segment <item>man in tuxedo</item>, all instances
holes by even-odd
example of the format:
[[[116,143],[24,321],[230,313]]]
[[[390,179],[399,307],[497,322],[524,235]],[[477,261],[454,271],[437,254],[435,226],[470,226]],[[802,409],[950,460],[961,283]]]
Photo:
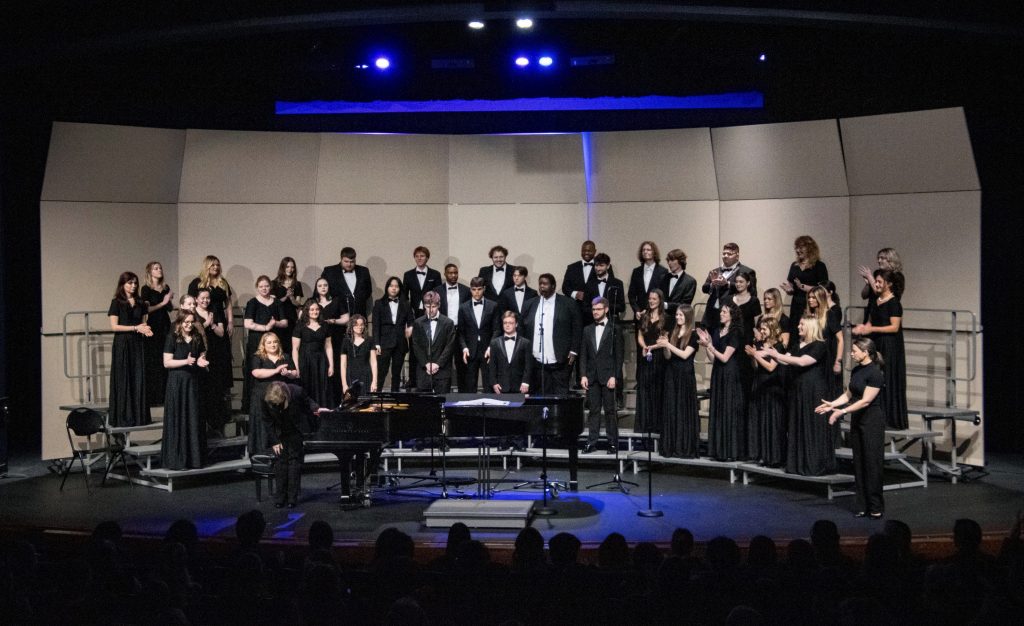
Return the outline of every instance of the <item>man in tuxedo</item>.
[[[412,311],[413,319],[421,317],[424,313],[422,296],[426,293],[433,290],[442,284],[442,278],[440,272],[427,266],[430,256],[430,250],[425,246],[417,246],[414,250],[413,254],[415,266],[403,274],[403,298],[407,299]],[[409,351],[409,372],[416,372],[417,366],[413,353]],[[415,386],[415,376],[410,375],[410,379],[407,383],[409,390]]]
[[[740,262],[740,250],[738,244],[730,242],[724,245],[722,251],[722,265],[711,270],[708,275],[702,287],[703,293],[709,294],[702,321],[704,326],[709,329],[716,328],[719,324],[720,303],[724,297],[733,293],[736,276],[741,272],[749,273],[754,280],[749,288],[752,294],[756,292],[756,272]]]
[[[581,385],[587,392],[589,409],[588,422],[589,433],[584,453],[592,452],[596,449],[600,428],[602,409],[605,419],[605,427],[609,443],[608,452],[613,453],[618,448],[618,435],[616,401],[616,389],[621,385],[622,377],[623,355],[613,335],[608,318],[608,301],[602,297],[593,299],[591,304],[593,323],[583,331],[580,360],[580,368],[582,372]]]
[[[593,323],[593,317],[590,310],[591,304],[595,298],[604,298],[610,303],[608,315],[617,318],[625,311],[625,300],[626,296],[622,281],[614,277],[611,273],[611,266],[609,254],[599,252],[594,258],[594,270],[591,275],[593,279],[584,287],[584,294],[587,304],[586,308],[587,318],[582,318],[585,326]]]
[[[478,275],[485,280],[485,288],[484,297],[492,301],[496,301],[502,292],[513,285],[512,271],[514,267],[507,264],[506,259],[509,251],[501,245],[496,245],[488,252],[493,264],[480,268]]]
[[[424,303],[425,315],[415,321],[411,338],[412,349],[415,353],[419,365],[416,374],[418,391],[436,393],[448,393],[451,388],[451,375],[453,354],[456,343],[456,329],[452,320],[440,313],[440,298],[436,292],[429,292],[423,297]]]
[[[482,376],[484,389],[490,389],[490,372],[487,366],[487,361],[491,357],[489,348],[491,339],[495,336],[496,304],[484,298],[484,280],[480,277],[474,277],[470,282],[471,299],[459,306],[458,333],[461,357],[465,368],[464,376],[459,380],[459,393],[476,393],[478,377]]]
[[[408,301],[401,297],[402,286],[397,277],[389,277],[385,284],[386,295],[374,303],[372,321],[378,372],[380,383],[379,388],[383,389],[383,382],[391,370],[391,391],[396,392],[400,391],[401,373],[413,322],[416,318],[413,314]],[[410,364],[410,372],[415,371],[416,367]]]
[[[328,412],[330,408],[320,408],[299,385],[277,381],[270,383],[262,399],[264,420],[267,424],[268,436],[272,452],[277,458],[274,468],[277,491],[274,504],[278,509],[285,505],[292,509],[296,506],[300,490],[301,472],[303,457],[303,434],[309,434],[316,429],[317,417],[322,413]]]
[[[665,307],[670,319],[674,316],[676,308],[681,304],[691,304],[696,292],[696,279],[685,273],[687,256],[681,249],[673,249],[666,256],[668,267],[668,273],[663,277],[660,287],[665,295]]]
[[[594,258],[597,251],[594,241],[587,240],[582,243],[580,254],[581,259],[567,266],[563,278],[561,293],[576,301],[580,308],[581,318],[586,325],[590,320],[589,312],[590,302],[586,297],[585,289],[593,284],[594,278]]]
[[[524,309],[521,332],[531,343],[535,361],[533,379],[531,386],[535,393],[548,394],[568,394],[571,370],[579,352],[581,339],[581,324],[578,308],[574,300],[556,293],[557,282],[553,275],[546,273],[539,277],[539,297],[526,303]]]
[[[528,271],[526,267],[522,266],[518,266],[513,269],[512,275],[513,277],[513,288],[504,290],[498,299],[496,313],[501,316],[508,311],[514,311],[518,317],[521,317],[524,305],[528,301],[538,297],[538,292],[527,285]]]
[[[367,315],[369,302],[372,294],[372,284],[368,268],[356,264],[356,250],[350,247],[344,247],[340,253],[340,264],[326,267],[322,271],[321,277],[327,280],[332,298],[340,298],[346,303],[349,314]]]
[[[439,295],[440,310],[441,314],[449,318],[457,327],[459,319],[458,313],[461,304],[467,302],[471,296],[469,288],[459,283],[459,269],[457,265],[449,263],[445,266],[444,271],[445,280],[443,284],[435,288],[434,292]],[[453,353],[453,359],[457,382],[461,382],[464,376],[466,366],[461,357],[461,353]]]
[[[669,272],[660,263],[660,252],[656,244],[652,241],[643,241],[640,246],[637,255],[640,265],[633,269],[629,284],[628,299],[635,318],[639,318],[640,314],[647,308],[648,304],[647,296],[653,289],[660,288],[663,277]]]
[[[530,341],[517,332],[519,316],[513,311],[507,311],[502,314],[501,325],[502,331],[490,341],[490,359],[488,363],[492,391],[497,394],[506,393],[518,393],[525,394],[529,392],[534,361],[531,351]]]

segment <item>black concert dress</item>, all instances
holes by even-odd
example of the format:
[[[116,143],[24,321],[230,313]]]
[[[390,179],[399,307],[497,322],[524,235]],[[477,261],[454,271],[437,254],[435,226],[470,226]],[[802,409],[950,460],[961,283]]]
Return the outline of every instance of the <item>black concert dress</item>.
[[[270,447],[270,439],[268,422],[264,419],[263,410],[263,398],[270,383],[277,381],[295,384],[295,380],[276,373],[269,378],[261,379],[254,379],[255,383],[252,387],[250,401],[248,447],[250,456],[256,454],[267,454]],[[296,368],[290,355],[286,354],[276,361],[254,354],[249,360],[249,371],[256,369],[274,369],[282,363],[286,363],[289,370]]]
[[[328,356],[326,350],[326,342],[328,338],[328,327],[322,323],[315,331],[304,323],[297,326],[294,331],[294,338],[299,338],[298,361],[301,382],[308,396],[314,400],[320,407],[335,407],[338,401],[333,382],[328,376]]]
[[[826,284],[829,279],[828,271],[824,262],[820,260],[807,269],[801,269],[797,263],[792,263],[786,280],[792,284],[798,279],[803,285],[817,286]],[[800,342],[798,325],[806,308],[807,294],[794,283],[789,315],[790,327],[783,329],[790,333],[789,348],[794,349]]]
[[[350,387],[356,381],[360,381],[362,385],[362,394],[370,393],[370,386],[372,382],[372,374],[370,359],[377,357],[372,337],[364,337],[364,341],[357,347],[349,337],[344,338],[341,351],[347,358],[346,379]]]
[[[146,394],[145,372],[146,368],[144,336],[133,331],[115,333],[112,347],[109,392],[109,421],[112,426],[123,427],[145,425],[151,423],[151,416]],[[136,326],[142,324],[147,313],[147,305],[138,297],[134,306],[125,301],[113,299],[108,310],[108,316],[117,316],[117,325]]]
[[[146,363],[146,389],[147,401],[151,407],[163,404],[167,377],[167,373],[162,361],[164,343],[170,329],[170,304],[154,311],[153,308],[161,303],[170,289],[168,285],[163,285],[163,289],[159,291],[153,289],[149,284],[141,286],[140,293],[141,299],[146,302],[149,308],[147,323],[154,335],[143,339]]]
[[[223,427],[230,419],[229,395],[233,385],[230,348],[230,338],[226,335],[226,320],[222,311],[211,309],[206,312],[212,319],[210,328],[205,327],[205,318],[197,311],[197,319],[203,326],[206,343],[206,353],[210,368],[200,376],[200,399],[202,407],[202,414],[211,429],[217,430]],[[211,328],[217,324],[222,324],[225,329],[225,336],[218,336]]]
[[[699,454],[700,417],[698,411],[697,393],[695,376],[694,359],[698,349],[697,334],[692,332],[687,346],[695,349],[689,358],[682,358],[672,353],[665,366],[664,376],[663,407],[661,414],[661,423],[660,452],[662,456],[669,457],[696,458]],[[660,350],[655,352],[655,358],[665,359]]]
[[[880,394],[866,407],[850,415],[851,421],[850,436],[856,485],[857,510],[880,513],[884,511],[882,475],[885,447],[885,419],[882,408]],[[862,398],[867,387],[872,387],[882,390],[886,380],[882,371],[875,363],[865,365],[857,365],[851,374],[849,397],[851,404]]]
[[[327,331],[332,341],[332,347],[335,370],[332,379],[332,387],[338,395],[337,399],[340,401],[341,380],[340,361],[341,347],[346,336],[347,325],[327,324],[327,320],[335,320],[340,318],[348,312],[347,304],[343,298],[335,298],[325,305],[322,304],[321,323],[327,327]]]
[[[287,323],[285,327],[274,330],[278,335],[284,348],[282,349],[291,350],[291,340],[294,334],[298,317],[299,310],[287,297],[287,288],[282,285],[275,279],[272,283],[271,290],[271,294],[278,302],[283,316]],[[301,299],[303,296],[303,291],[301,283],[296,280],[292,283],[293,297]]]
[[[786,462],[786,471],[790,473],[813,476],[835,473],[835,447],[832,429],[828,423],[828,416],[815,413],[815,408],[819,406],[827,391],[827,376],[829,369],[827,347],[823,341],[815,341],[792,350],[790,354],[795,357],[810,356],[815,359],[815,363],[808,366],[789,365],[790,380],[787,413],[789,439]]]
[[[638,367],[634,427],[634,431],[639,434],[650,432],[655,433],[660,432],[661,420],[659,413],[662,407],[663,375],[666,362],[660,350],[653,350],[650,359],[645,358],[640,352]],[[643,334],[645,344],[649,347],[655,344],[663,330],[652,324]]]
[[[882,355],[884,360],[883,372],[885,376],[885,385],[881,392],[882,400],[881,404],[886,420],[887,427],[891,429],[908,429],[908,418],[906,392],[906,361],[902,322],[897,333],[873,333],[869,336],[874,342],[878,353]],[[900,300],[894,296],[884,303],[880,304],[874,296],[869,301],[864,320],[869,321],[872,326],[887,326],[891,324],[891,317],[903,318],[903,310]]]
[[[754,328],[757,317],[761,315],[762,310],[759,298],[752,297],[742,305],[736,305],[740,310],[743,328],[742,337],[742,346],[752,345],[754,340]],[[744,352],[740,361],[741,374],[743,378],[743,388],[748,395],[753,383],[755,368],[751,359]],[[732,301],[732,296],[727,296],[728,301]]]
[[[243,383],[242,412],[249,414],[254,410],[249,403],[252,396],[253,379],[249,365],[259,346],[260,340],[266,331],[247,330],[246,347],[245,351],[246,363],[243,373]],[[275,299],[268,305],[261,302],[255,297],[248,301],[245,308],[243,319],[252,319],[254,323],[261,326],[267,324],[271,319],[280,320],[284,318],[279,304]],[[291,342],[289,337],[288,342],[281,342],[281,352],[291,353]]]
[[[838,373],[834,372],[833,366],[836,360],[842,361],[842,355],[838,355],[838,340],[837,335],[842,332],[843,315],[840,305],[834,305],[827,311],[826,322],[826,327],[823,332],[825,341],[828,348],[829,368],[827,393],[826,397],[831,399],[839,397],[844,391],[842,367]]]
[[[778,362],[773,372],[757,366],[748,405],[748,455],[750,459],[771,467],[783,467],[786,461],[787,435],[786,370],[787,366]],[[785,346],[780,342],[773,347],[780,352],[785,352]],[[767,361],[772,361],[772,357],[765,357]]]
[[[740,363],[746,356],[743,350],[742,335],[734,326],[730,325],[730,331],[724,336],[720,336],[718,330],[711,333],[712,344],[719,353],[723,352],[729,347],[734,347],[734,352],[726,363],[714,358],[710,387],[710,396],[708,430],[708,455],[717,460],[737,460],[745,458],[746,438],[746,400]]]
[[[168,369],[164,409],[163,432],[161,444],[161,460],[163,468],[177,470],[199,468],[203,466],[206,450],[205,425],[201,416],[200,380],[205,372],[196,365]],[[185,343],[172,333],[167,336],[163,352],[171,355],[174,360],[182,360],[191,356],[198,359],[201,353],[201,347],[196,339]]]
[[[219,376],[224,389],[229,392],[233,387],[233,362],[232,339],[228,334],[231,330],[227,322],[227,310],[230,299],[229,293],[222,287],[208,287],[210,294],[210,302],[208,310],[213,311],[216,319],[222,321],[225,325],[225,335],[221,340],[224,346],[223,354],[216,344],[217,337],[212,338],[216,341],[211,341],[211,333],[206,333],[208,342],[208,358],[211,362],[211,374],[216,371],[215,375]],[[186,292],[196,298],[200,289],[199,284],[199,277],[191,281]],[[249,354],[242,360],[244,372]],[[243,408],[248,401],[247,396],[243,396],[242,402]]]

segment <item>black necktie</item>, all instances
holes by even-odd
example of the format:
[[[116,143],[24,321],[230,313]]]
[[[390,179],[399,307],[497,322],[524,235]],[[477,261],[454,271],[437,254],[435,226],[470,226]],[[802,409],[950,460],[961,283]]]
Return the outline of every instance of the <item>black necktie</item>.
[[[525,288],[519,287],[513,289],[517,292],[525,292]]]
[[[419,275],[426,275],[427,272],[425,271],[416,270],[416,273]]]
[[[482,301],[474,301],[473,305],[476,306],[482,306]]]

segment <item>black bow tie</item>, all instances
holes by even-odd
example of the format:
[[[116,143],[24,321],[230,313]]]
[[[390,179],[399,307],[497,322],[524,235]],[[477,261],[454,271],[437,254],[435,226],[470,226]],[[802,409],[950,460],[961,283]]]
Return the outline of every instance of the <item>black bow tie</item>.
[[[473,304],[475,306],[482,306],[484,302],[480,301],[474,301]]]
[[[427,272],[425,271],[416,270],[416,273],[419,275],[426,275]]]
[[[457,285],[455,286],[450,286],[449,285],[448,290],[457,290],[458,286]]]
[[[603,327],[604,326],[606,322],[602,322],[604,321],[595,323],[595,326],[599,326]]]
[[[607,279],[600,279],[599,278],[598,283],[602,284],[607,283]]]
[[[397,303],[400,301],[396,298],[392,299],[389,299],[389,302],[392,303]]]
[[[733,268],[722,267],[721,270],[723,272],[730,272],[736,269],[736,266],[731,267]]]
[[[506,268],[502,267],[495,267],[494,270],[494,272],[504,272]]]
[[[593,267],[594,263],[592,262],[583,262],[583,266],[586,266]]]
[[[517,287],[513,289],[516,292],[525,292],[525,288],[521,287]]]
[[[506,336],[505,339],[507,341],[513,341],[513,343],[516,339],[516,336]]]
[[[431,323],[435,323],[439,320],[438,319],[437,317],[433,318],[428,318],[428,321]]]
[[[354,270],[349,271],[347,270],[343,270],[343,274],[351,274],[355,273]]]

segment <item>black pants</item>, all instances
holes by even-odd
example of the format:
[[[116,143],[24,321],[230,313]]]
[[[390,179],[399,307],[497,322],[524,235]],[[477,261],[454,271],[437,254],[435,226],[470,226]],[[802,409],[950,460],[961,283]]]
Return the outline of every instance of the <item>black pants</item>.
[[[275,500],[276,504],[297,503],[300,490],[301,474],[303,458],[303,446],[301,437],[290,437],[282,440],[283,449],[275,463],[275,478],[277,490]]]
[[[569,393],[570,387],[570,379],[572,367],[566,362],[543,365],[536,361],[533,371],[533,378],[530,389],[531,394],[554,395],[565,395]]]
[[[885,418],[880,407],[868,407],[852,417],[850,435],[856,484],[857,511],[876,512],[880,513],[884,511],[882,474],[885,446],[884,440]]]
[[[426,373],[425,366],[418,369],[417,376],[417,391],[431,393],[449,393],[451,389],[451,368],[442,368],[432,377]]]
[[[482,375],[484,391],[488,393],[493,391],[490,379],[490,371],[482,355],[475,357],[470,357],[467,363],[464,364],[464,372],[462,376],[459,380],[459,393],[476,393],[478,389],[478,380]],[[457,357],[461,363],[462,353],[458,353]]]
[[[382,348],[380,353],[377,357],[378,378],[380,390],[383,390],[384,382],[389,371],[391,372],[391,391],[396,392],[400,391],[402,370],[405,358],[405,348],[400,346],[393,348]]]
[[[587,393],[589,407],[588,422],[589,433],[588,438],[588,444],[595,444],[599,438],[602,408],[605,419],[605,426],[610,448],[618,446],[618,433],[616,403],[616,390],[610,389],[605,385],[600,384],[596,381],[590,381],[590,386]]]

